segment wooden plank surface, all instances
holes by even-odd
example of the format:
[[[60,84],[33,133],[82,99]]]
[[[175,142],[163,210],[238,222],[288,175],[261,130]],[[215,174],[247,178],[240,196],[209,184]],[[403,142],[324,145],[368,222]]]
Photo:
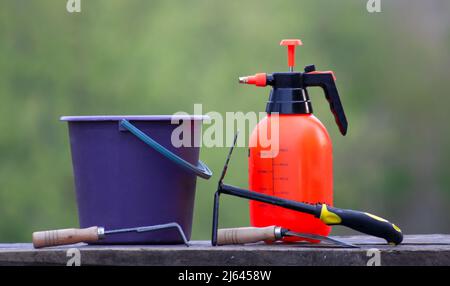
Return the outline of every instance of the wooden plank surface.
[[[450,235],[433,234],[435,235],[410,235],[406,236],[403,244],[399,246],[386,245],[382,239],[365,236],[356,236],[334,237],[361,246],[355,249],[333,247],[322,245],[288,244],[276,244],[268,245],[261,243],[248,245],[212,247],[209,241],[190,241],[191,246],[176,245],[93,245],[79,244],[61,247],[48,248],[35,250],[30,243],[0,244],[0,265],[59,265],[64,266],[72,256],[68,250],[79,252],[81,265],[160,265],[189,266],[222,265],[238,266],[243,265],[254,265],[258,266],[277,265],[367,265],[369,259],[373,257],[374,251],[379,253],[381,265],[450,265]]]

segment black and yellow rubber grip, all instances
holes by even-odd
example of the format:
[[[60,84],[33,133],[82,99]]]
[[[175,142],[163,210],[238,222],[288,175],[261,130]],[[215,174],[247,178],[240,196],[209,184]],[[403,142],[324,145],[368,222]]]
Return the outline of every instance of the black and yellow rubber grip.
[[[250,191],[229,185],[220,183],[218,192],[270,204],[297,211],[313,215],[328,225],[342,225],[363,233],[371,235],[385,239],[389,244],[400,244],[403,239],[403,235],[401,231],[397,226],[386,220],[377,216],[364,212],[337,208],[328,206],[324,204],[318,204],[314,205],[295,201]],[[217,241],[217,237],[213,238],[213,246]],[[217,224],[212,228],[217,229]],[[215,210],[219,207],[216,205]]]
[[[323,204],[321,205],[317,205],[318,211],[316,216],[327,225],[342,225],[353,229],[360,232],[382,238],[391,244],[400,244],[403,239],[403,235],[399,227],[392,223],[380,217],[364,212],[352,210],[335,208]]]

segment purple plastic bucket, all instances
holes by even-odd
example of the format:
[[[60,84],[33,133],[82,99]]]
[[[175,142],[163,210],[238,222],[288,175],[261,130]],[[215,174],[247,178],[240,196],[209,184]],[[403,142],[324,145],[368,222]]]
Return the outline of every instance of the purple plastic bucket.
[[[189,240],[190,240],[197,175],[208,179],[212,172],[199,160],[199,147],[174,147],[171,142],[172,131],[184,121],[191,122],[191,140],[197,142],[201,135],[201,126],[204,116],[158,116],[65,116],[60,119],[68,122],[74,177],[80,227],[103,226],[106,230],[164,224],[174,222],[179,224]],[[153,232],[113,234],[100,241],[101,244],[170,244],[183,242],[175,228]],[[180,120],[178,124],[171,124],[172,119]]]

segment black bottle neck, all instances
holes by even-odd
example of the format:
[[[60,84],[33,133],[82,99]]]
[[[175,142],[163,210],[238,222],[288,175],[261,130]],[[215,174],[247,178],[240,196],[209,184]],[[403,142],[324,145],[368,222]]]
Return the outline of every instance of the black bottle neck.
[[[273,87],[270,93],[269,101],[267,102],[266,109],[266,113],[293,114],[309,114],[313,112],[312,107],[307,90],[303,87],[303,83],[301,79],[301,73],[290,72],[288,73],[274,73],[270,80],[270,84]]]

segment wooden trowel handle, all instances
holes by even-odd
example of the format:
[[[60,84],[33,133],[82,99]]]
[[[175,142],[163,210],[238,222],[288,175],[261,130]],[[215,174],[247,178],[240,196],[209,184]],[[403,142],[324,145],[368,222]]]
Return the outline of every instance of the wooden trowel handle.
[[[244,227],[236,228],[218,229],[218,235],[217,244],[220,245],[239,244],[252,243],[262,241],[273,241],[277,240],[281,238],[281,234],[278,233],[280,228],[276,226],[269,226],[267,227]]]
[[[104,229],[96,226],[82,229],[74,229],[76,228],[42,231],[34,232],[32,235],[32,241],[35,248],[63,245],[72,244],[82,242],[93,242],[97,241],[102,238],[102,234],[104,233]]]

